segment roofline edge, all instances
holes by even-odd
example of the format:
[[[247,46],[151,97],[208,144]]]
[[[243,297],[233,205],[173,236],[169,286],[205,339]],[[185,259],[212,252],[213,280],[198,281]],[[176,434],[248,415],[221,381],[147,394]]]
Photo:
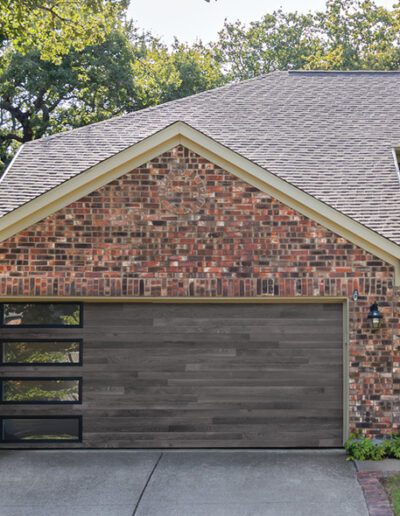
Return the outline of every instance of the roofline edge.
[[[11,170],[12,166],[18,157],[20,153],[25,145],[25,143],[24,143],[20,145],[20,146],[17,150],[16,154],[15,154],[10,162],[6,168],[3,174],[0,178],[0,185],[1,183],[9,172]]]

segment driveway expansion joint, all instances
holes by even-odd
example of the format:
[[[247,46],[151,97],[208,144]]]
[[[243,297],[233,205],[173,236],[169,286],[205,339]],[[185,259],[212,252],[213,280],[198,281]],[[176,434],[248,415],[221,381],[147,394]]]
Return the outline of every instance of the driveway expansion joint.
[[[136,516],[139,507],[142,499],[149,483],[162,458],[164,453],[160,453],[160,454],[151,471],[141,492],[134,509],[132,516]]]

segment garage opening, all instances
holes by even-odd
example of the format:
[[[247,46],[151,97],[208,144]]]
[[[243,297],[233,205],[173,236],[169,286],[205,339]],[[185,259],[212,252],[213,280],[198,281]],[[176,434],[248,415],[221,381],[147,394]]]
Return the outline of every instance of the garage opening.
[[[172,448],[328,447],[342,446],[343,436],[343,308],[341,303],[260,303],[176,303],[84,303],[83,322],[80,326],[57,328],[14,327],[5,331],[5,338],[43,340],[47,347],[62,340],[83,343],[83,355],[73,368],[65,364],[65,355],[55,367],[65,377],[78,375],[81,379],[82,404],[73,407],[29,406],[31,417],[82,416],[82,442],[79,447]],[[7,406],[8,418],[18,414],[18,407]],[[14,361],[6,370],[22,373]],[[43,368],[38,367],[37,375],[43,379]]]

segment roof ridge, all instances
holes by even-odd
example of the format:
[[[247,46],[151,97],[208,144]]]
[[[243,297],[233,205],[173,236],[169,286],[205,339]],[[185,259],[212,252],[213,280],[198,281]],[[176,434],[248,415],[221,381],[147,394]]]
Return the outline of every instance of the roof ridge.
[[[266,74],[261,74],[257,76],[252,78],[234,82],[234,81],[223,85],[191,95],[168,101],[158,105],[145,108],[141,110],[131,112],[126,114],[125,116],[131,116],[138,113],[147,112],[160,109],[168,106],[174,103],[179,103],[186,100],[194,98],[198,98],[221,90],[235,88],[251,82],[266,79],[273,75],[283,74],[287,74],[287,71],[280,71],[276,70],[278,71],[273,71]]]
[[[197,98],[208,95],[217,91],[234,88],[241,86],[250,82],[266,79],[273,75],[286,74],[289,72],[276,70],[266,74],[262,74],[252,78],[241,81],[233,82],[194,94],[165,102],[157,105],[144,108],[126,113],[103,120],[68,130],[27,142],[28,145],[40,143],[58,138],[79,131],[102,124],[110,123],[114,123],[114,121],[135,116],[139,114],[146,113],[162,109],[169,106],[174,103],[177,104],[190,99]]]
[[[240,81],[232,82],[207,90],[194,94],[165,102],[164,103],[133,111],[85,125],[77,128],[69,129],[25,143],[25,145],[39,144],[47,141],[63,137],[68,134],[75,133],[102,124],[113,123],[124,118],[128,118],[144,113],[161,110],[169,106],[174,103],[178,104],[189,99],[197,98],[208,95],[212,93],[226,89],[241,87],[246,84],[260,80],[264,80],[272,76],[281,75],[321,75],[325,74],[330,75],[337,75],[366,74],[376,75],[383,74],[388,75],[392,74],[395,75],[400,74],[400,70],[333,70],[288,70],[286,71],[278,70],[273,71]]]
[[[315,74],[340,75],[363,74],[368,75],[366,74],[376,75],[383,74],[387,75],[394,74],[400,74],[400,70],[365,70],[359,69],[361,70],[289,70],[288,73],[290,75],[302,74],[307,75]]]

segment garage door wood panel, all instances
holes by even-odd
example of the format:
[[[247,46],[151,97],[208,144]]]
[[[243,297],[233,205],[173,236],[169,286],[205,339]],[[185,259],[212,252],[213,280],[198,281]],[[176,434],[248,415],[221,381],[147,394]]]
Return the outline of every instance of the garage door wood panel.
[[[84,415],[84,447],[299,447],[342,446],[342,377],[342,306],[338,304],[127,304],[91,303],[85,305],[83,329],[19,330],[19,336],[25,333],[31,337],[84,337],[84,364],[79,373],[83,375],[83,405],[71,408],[71,413]],[[18,413],[61,414],[58,407],[18,407]],[[46,374],[56,375],[60,368],[46,367]],[[72,368],[62,376],[77,376],[77,369]],[[22,371],[7,367],[7,376]],[[15,337],[15,331],[5,330],[6,335]]]

